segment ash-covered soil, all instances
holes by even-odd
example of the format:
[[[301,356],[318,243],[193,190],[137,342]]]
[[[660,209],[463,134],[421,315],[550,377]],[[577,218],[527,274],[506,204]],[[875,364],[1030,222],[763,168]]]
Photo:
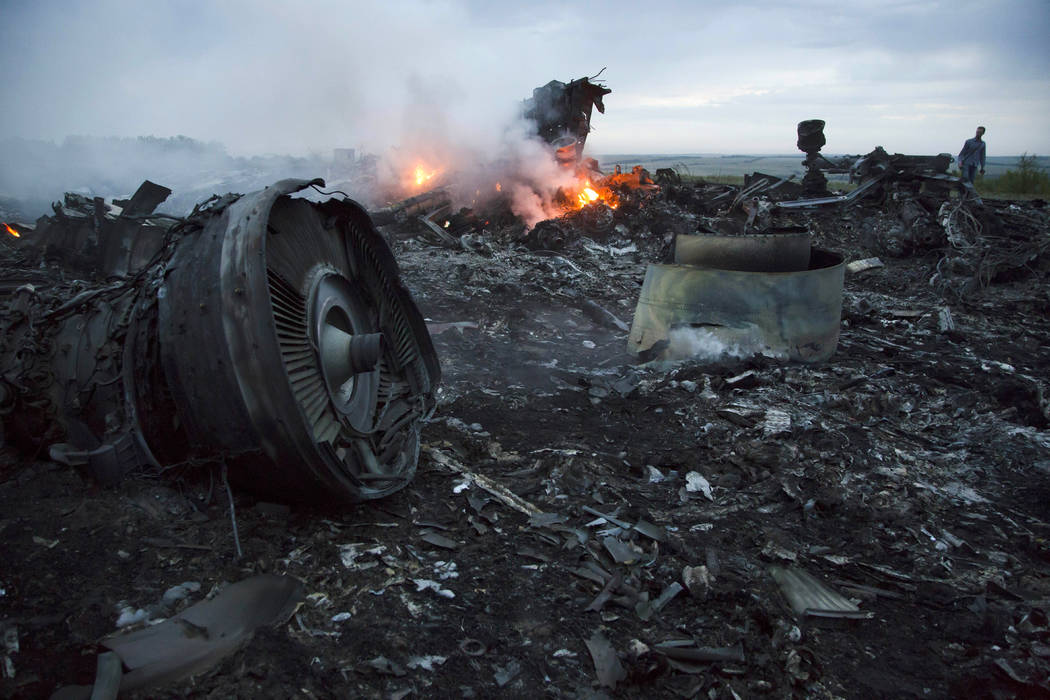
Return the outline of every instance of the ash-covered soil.
[[[176,608],[198,600],[217,586],[261,572],[287,573],[303,580],[308,599],[287,624],[262,631],[210,673],[147,692],[150,697],[563,697],[567,698],[934,697],[1046,697],[1050,672],[1050,434],[1047,430],[1050,323],[1046,205],[989,203],[1003,227],[980,236],[884,254],[885,205],[792,215],[817,233],[817,245],[842,252],[849,261],[881,254],[885,267],[847,276],[840,343],[831,361],[813,366],[758,359],[637,367],[625,353],[626,337],[592,303],[629,323],[647,264],[666,254],[672,233],[693,231],[706,215],[695,193],[678,194],[679,205],[661,198],[616,212],[598,234],[579,215],[564,222],[558,250],[532,250],[497,231],[472,233],[458,250],[432,246],[411,223],[388,228],[406,282],[431,326],[444,371],[438,412],[426,427],[417,478],[391,498],[340,511],[259,502],[246,492],[233,492],[243,558],[237,561],[227,498],[216,471],[203,467],[128,479],[116,490],[102,490],[70,468],[5,452],[0,481],[0,616],[8,644],[0,696],[45,697],[60,686],[93,683],[98,641],[115,630],[121,607],[150,610],[173,585],[200,583]],[[771,572],[779,568],[806,572],[872,616],[860,620],[796,615]],[[462,472],[483,475],[527,503],[517,510]],[[1008,267],[989,268],[1006,248],[1018,255]]]

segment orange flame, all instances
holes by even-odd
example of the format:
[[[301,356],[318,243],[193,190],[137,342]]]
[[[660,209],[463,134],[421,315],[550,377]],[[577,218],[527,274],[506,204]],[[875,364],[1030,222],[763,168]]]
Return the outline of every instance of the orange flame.
[[[499,182],[497,182],[495,186],[495,190],[498,192],[501,192],[502,190],[501,183]]]
[[[422,186],[438,174],[439,170],[428,170],[427,167],[422,164],[418,164],[415,168],[414,173],[414,179],[416,186]]]
[[[618,206],[619,202],[614,192],[606,187],[602,186],[595,186],[588,180],[584,180],[576,196],[577,206],[581,209],[595,202],[601,202],[614,209]]]
[[[9,234],[15,237],[21,237],[20,233],[12,227],[6,223],[3,223],[4,227]]]

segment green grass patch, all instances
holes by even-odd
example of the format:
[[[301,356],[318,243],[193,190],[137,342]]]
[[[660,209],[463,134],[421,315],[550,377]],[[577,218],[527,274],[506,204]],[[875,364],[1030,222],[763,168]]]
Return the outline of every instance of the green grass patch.
[[[1006,199],[1024,199],[1050,196],[1050,175],[1037,162],[1037,156],[1025,153],[1020,157],[1014,168],[996,177],[978,176],[974,184],[978,192],[984,197]]]

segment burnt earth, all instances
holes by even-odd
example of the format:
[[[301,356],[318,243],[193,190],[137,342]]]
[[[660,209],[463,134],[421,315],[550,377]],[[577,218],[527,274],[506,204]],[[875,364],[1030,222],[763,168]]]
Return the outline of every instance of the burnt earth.
[[[817,367],[755,359],[667,367],[631,366],[624,333],[595,312],[589,301],[629,323],[647,263],[665,254],[672,225],[695,231],[697,211],[656,200],[618,217],[600,237],[569,221],[570,240],[559,252],[531,251],[495,233],[477,234],[461,250],[431,247],[406,228],[391,231],[404,278],[432,326],[444,373],[438,413],[426,427],[417,479],[391,498],[338,512],[258,502],[247,492],[233,493],[244,559],[235,560],[229,513],[217,470],[201,467],[130,478],[115,490],[101,490],[73,469],[5,453],[0,480],[0,627],[17,627],[18,651],[8,654],[16,674],[0,681],[4,697],[45,697],[61,685],[93,683],[98,640],[114,631],[118,604],[147,609],[170,587],[189,580],[202,584],[192,603],[216,586],[262,572],[288,573],[304,580],[308,599],[287,625],[262,631],[210,673],[148,692],[150,697],[625,697],[838,697],[853,698],[1045,696],[1050,669],[1050,435],[1047,431],[1050,320],[1046,257],[1037,255],[1008,279],[976,286],[943,282],[947,244],[884,260],[885,267],[847,276],[841,341],[831,361]],[[869,620],[796,617],[770,574],[771,565],[800,567],[874,615]],[[818,243],[855,259],[881,254],[870,240],[882,210],[860,208],[797,215],[817,234]],[[994,204],[1001,239],[1044,246],[1049,233],[1045,208]],[[744,660],[684,663],[651,650],[668,639],[742,651]],[[599,631],[615,648],[625,676],[613,687],[601,687],[586,642]],[[505,505],[445,464],[487,476],[550,516],[530,517]],[[585,507],[633,524],[643,520],[667,531],[662,543],[636,531],[620,532]],[[602,542],[607,535],[635,544],[636,562],[616,564]],[[604,605],[591,605],[604,589],[594,571],[621,575],[623,584]],[[650,616],[644,608],[675,582],[689,586]],[[689,471],[707,478],[712,498],[684,489]],[[707,584],[682,572],[706,566]],[[349,543],[364,553],[343,563]],[[943,308],[949,309],[955,328],[944,328]]]

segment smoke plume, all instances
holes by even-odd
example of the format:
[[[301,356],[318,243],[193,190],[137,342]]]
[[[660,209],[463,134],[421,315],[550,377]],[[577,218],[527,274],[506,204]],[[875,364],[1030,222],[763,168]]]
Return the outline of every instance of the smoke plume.
[[[51,3],[14,3],[3,11],[12,35],[0,48],[5,76],[5,107],[0,116],[0,194],[42,214],[65,190],[106,197],[128,196],[146,177],[176,190],[165,209],[180,214],[195,199],[215,192],[249,191],[280,177],[330,177],[349,187],[351,196],[376,204],[408,179],[418,163],[462,182],[457,204],[465,205],[500,186],[530,224],[551,215],[550,192],[566,179],[520,117],[520,101],[553,76],[565,80],[574,76],[518,71],[512,77],[496,76],[462,30],[477,23],[469,4],[414,1],[393,5],[322,0],[295,6],[273,0],[242,0],[194,4],[188,13],[182,3],[103,0],[89,4],[72,3],[58,11]],[[378,156],[372,180],[341,172],[331,154],[338,147]]]

